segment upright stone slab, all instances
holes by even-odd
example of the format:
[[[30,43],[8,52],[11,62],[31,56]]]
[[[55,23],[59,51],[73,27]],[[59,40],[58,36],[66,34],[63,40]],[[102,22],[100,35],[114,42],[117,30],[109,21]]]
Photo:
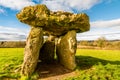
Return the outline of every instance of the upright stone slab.
[[[36,68],[38,60],[39,55],[39,51],[43,43],[43,32],[41,28],[37,27],[32,27],[28,37],[26,43],[24,54],[24,61],[22,66],[22,70],[21,71],[22,75],[26,76],[30,76],[34,71]]]
[[[73,29],[73,31],[69,31],[66,35],[65,33],[65,36],[59,38],[58,41],[56,48],[56,52],[59,62],[63,65],[65,65],[63,66],[71,70],[74,70],[76,66],[75,60],[75,56],[77,45],[76,37],[76,33]]]
[[[45,43],[43,45],[41,49],[40,50],[40,55],[39,59],[43,62],[49,63],[53,62],[54,58],[55,50],[55,41],[53,36],[49,36]]]

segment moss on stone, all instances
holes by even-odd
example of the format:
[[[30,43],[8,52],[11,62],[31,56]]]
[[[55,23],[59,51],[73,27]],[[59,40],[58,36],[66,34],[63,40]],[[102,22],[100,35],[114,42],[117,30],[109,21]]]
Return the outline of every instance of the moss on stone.
[[[58,57],[59,62],[64,66],[69,69],[72,70],[74,70],[76,66],[75,59],[75,55],[77,46],[76,43],[77,45],[76,36],[76,32],[74,31],[69,31],[68,33],[58,39],[58,43],[56,47],[56,53]]]
[[[75,14],[68,12],[61,11],[55,12],[50,11],[45,5],[39,5],[41,4],[34,6],[30,6],[26,7],[20,12],[17,14],[17,18],[22,22],[27,24],[31,26],[39,27],[43,28],[44,32],[50,35],[59,36],[60,36],[66,33],[71,30],[75,30],[78,33],[88,31],[90,29],[89,18],[85,13]]]

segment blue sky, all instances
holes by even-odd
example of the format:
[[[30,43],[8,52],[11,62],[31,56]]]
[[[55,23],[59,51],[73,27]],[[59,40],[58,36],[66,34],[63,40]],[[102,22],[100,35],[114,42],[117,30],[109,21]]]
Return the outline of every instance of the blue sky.
[[[90,31],[82,33],[77,34],[77,39],[80,40],[95,40],[99,38],[100,37],[105,37],[106,39],[113,40],[118,39],[120,40],[120,4],[120,0],[0,0],[0,41],[5,41],[10,40],[8,41],[19,40],[25,40],[29,32],[30,28],[28,25],[22,23],[17,20],[16,15],[20,10],[26,6],[40,4],[46,4],[49,9],[53,11],[57,11],[61,10],[70,12],[75,13],[81,13],[83,12],[87,14],[90,18],[90,24],[91,26]]]

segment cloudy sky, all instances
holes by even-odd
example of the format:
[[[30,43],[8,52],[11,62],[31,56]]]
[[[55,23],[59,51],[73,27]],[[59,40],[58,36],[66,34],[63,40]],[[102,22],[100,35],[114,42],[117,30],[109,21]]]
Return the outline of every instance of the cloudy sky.
[[[25,40],[29,32],[30,27],[27,25],[22,23],[17,20],[16,15],[23,7],[31,5],[42,4],[46,4],[49,9],[53,11],[56,11],[61,10],[70,12],[75,13],[79,13],[83,12],[87,14],[90,18],[90,24],[91,26],[90,31],[82,33],[77,34],[77,39],[80,40],[94,40],[99,38],[100,37],[104,37],[107,39],[111,40],[118,39],[120,40],[120,4],[120,0],[0,0],[0,39],[1,41],[12,40]]]

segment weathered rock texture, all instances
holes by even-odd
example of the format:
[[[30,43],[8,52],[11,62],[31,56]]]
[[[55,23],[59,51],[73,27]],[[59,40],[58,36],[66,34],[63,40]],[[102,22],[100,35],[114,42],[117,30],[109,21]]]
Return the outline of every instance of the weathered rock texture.
[[[45,40],[45,42],[40,50],[40,55],[39,59],[43,61],[41,62],[52,63],[53,62],[55,53],[55,42],[54,38],[51,38],[51,35],[46,42]]]
[[[27,24],[31,26],[31,31],[28,37],[26,44],[25,51],[24,60],[22,68],[22,74],[25,75],[31,75],[34,71],[36,67],[38,59],[38,56],[44,63],[45,62],[53,61],[55,52],[56,51],[59,62],[67,68],[73,70],[75,69],[76,65],[75,61],[76,45],[76,33],[84,32],[89,30],[90,29],[89,18],[85,13],[77,14],[66,12],[61,11],[55,12],[50,11],[45,5],[38,5],[34,6],[29,6],[24,8],[21,12],[17,14],[17,18],[22,22]],[[50,36],[46,42],[43,45],[43,35],[45,35]],[[59,38],[56,47],[55,44],[55,39],[52,37],[51,36],[53,36],[57,38]],[[40,53],[40,57],[39,57],[39,53]]]
[[[71,70],[74,70],[76,66],[75,59],[75,55],[77,46],[76,33],[75,31],[70,31],[64,36],[63,36],[58,39],[58,43],[56,47],[56,53],[58,57],[58,59],[62,65],[63,65],[67,68]]]
[[[67,33],[68,31],[73,30],[74,30],[79,33],[80,32],[84,32],[89,30],[90,26],[89,21],[89,17],[85,14],[83,13],[79,14],[75,14],[67,12],[57,11],[59,12],[52,12],[44,5],[35,5],[37,6],[32,6],[26,7],[19,13],[17,14],[17,18],[22,22],[32,26],[35,26],[43,28],[44,32],[44,34],[48,34],[56,36],[60,36]]]
[[[27,39],[25,48],[24,57],[24,61],[22,66],[22,70],[21,71],[22,75],[28,76],[32,74],[36,68],[36,66],[38,61],[39,55],[39,51],[42,46],[43,42],[43,33],[42,28],[36,27],[32,27],[29,35]]]

